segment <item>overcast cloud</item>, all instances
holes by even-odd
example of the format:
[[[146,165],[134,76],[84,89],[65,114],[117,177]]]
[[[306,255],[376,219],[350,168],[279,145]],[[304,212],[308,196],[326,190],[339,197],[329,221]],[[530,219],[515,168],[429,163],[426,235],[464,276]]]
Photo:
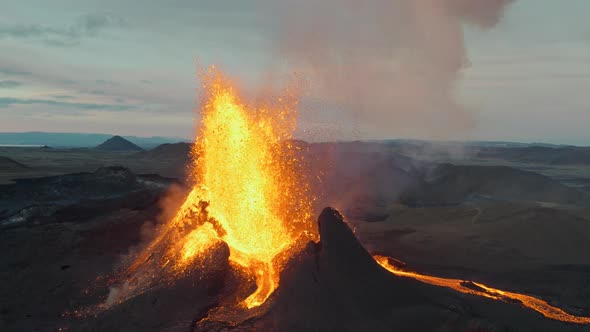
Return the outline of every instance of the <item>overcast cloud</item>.
[[[308,139],[348,139],[396,137],[541,141],[590,145],[590,136],[585,124],[590,123],[590,102],[586,96],[590,86],[590,22],[586,17],[590,9],[590,2],[583,0],[556,1],[550,0],[390,0],[355,1],[351,0],[289,0],[145,1],[136,0],[68,1],[0,0],[0,131],[67,131],[76,130],[138,135],[192,136],[196,92],[195,60],[204,65],[216,64],[249,88],[270,72],[287,74],[295,71],[306,77],[308,84],[302,102],[301,136]]]

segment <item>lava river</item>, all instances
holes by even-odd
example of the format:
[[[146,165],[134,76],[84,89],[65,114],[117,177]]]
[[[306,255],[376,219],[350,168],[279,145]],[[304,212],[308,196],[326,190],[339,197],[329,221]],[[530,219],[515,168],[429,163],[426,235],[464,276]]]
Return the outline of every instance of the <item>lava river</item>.
[[[570,323],[583,324],[590,324],[590,317],[584,317],[572,315],[559,308],[552,306],[547,302],[529,295],[505,291],[487,286],[479,283],[457,279],[449,279],[426,275],[399,269],[395,265],[390,263],[388,257],[375,254],[374,258],[380,265],[390,272],[398,276],[412,278],[432,285],[450,288],[458,292],[475,295],[511,303],[519,303],[526,307],[534,310],[540,313],[547,318]]]

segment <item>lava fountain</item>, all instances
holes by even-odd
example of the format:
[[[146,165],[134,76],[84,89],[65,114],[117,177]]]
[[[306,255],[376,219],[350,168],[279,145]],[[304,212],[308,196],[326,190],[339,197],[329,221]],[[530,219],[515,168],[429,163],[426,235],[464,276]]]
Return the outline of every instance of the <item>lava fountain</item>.
[[[256,280],[257,290],[241,302],[242,307],[251,308],[261,305],[279,285],[279,273],[292,251],[318,236],[311,221],[313,199],[306,182],[301,175],[302,159],[299,146],[291,140],[296,124],[297,97],[294,89],[287,89],[280,98],[249,104],[244,101],[234,86],[214,67],[201,74],[203,89],[197,138],[191,152],[193,163],[191,171],[195,184],[175,216],[147,249],[143,251],[128,269],[127,274],[132,276],[157,260],[159,269],[174,278],[192,266],[199,257],[205,255],[210,248],[221,241],[225,242],[230,250],[230,262],[238,269]]]
[[[234,307],[248,310],[261,306],[279,286],[279,275],[289,259],[311,241],[318,241],[318,231],[312,219],[312,207],[314,196],[304,175],[301,147],[292,140],[296,124],[297,97],[294,89],[287,89],[280,98],[247,103],[233,84],[214,67],[201,74],[203,92],[199,110],[201,120],[197,127],[197,138],[191,150],[192,159],[191,176],[194,184],[174,217],[158,230],[158,235],[125,269],[124,284],[111,301],[107,300],[106,308],[115,303],[120,303],[162,283],[172,283],[194,269],[208,269],[206,258],[210,252],[224,242],[229,249],[229,260],[234,268],[255,281],[257,289],[237,302]],[[590,318],[575,316],[532,296],[504,291],[473,282],[435,277],[402,270],[391,264],[387,257],[374,255],[375,262],[395,275],[411,278],[434,285],[451,288],[460,292],[512,303],[517,302],[541,313],[547,318],[573,323],[590,324]]]

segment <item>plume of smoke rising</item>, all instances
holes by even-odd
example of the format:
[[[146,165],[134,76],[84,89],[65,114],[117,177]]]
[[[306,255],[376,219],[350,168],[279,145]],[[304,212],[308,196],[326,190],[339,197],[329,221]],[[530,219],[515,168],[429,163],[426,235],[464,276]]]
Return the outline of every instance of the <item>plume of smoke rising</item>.
[[[183,188],[176,184],[172,184],[158,203],[160,208],[160,213],[157,217],[156,224],[151,221],[146,221],[142,226],[140,230],[141,240],[137,245],[130,247],[127,254],[121,256],[115,267],[115,273],[119,273],[121,269],[127,268],[132,261],[136,258],[136,255],[147,247],[161,231],[159,228],[174,217],[179,208],[183,203],[186,196],[186,188]],[[137,286],[132,286],[127,279],[123,283],[109,286],[109,292],[103,305],[108,308],[121,302],[138,295],[138,291]],[[135,283],[139,282],[148,283],[148,281],[138,279]]]
[[[355,123],[359,138],[372,137],[399,136],[431,138],[451,138],[454,133],[465,132],[473,125],[468,112],[454,96],[454,88],[461,69],[468,64],[463,37],[463,25],[468,24],[489,30],[500,21],[505,7],[514,0],[302,0],[296,3],[281,1],[259,0],[279,26],[276,37],[279,51],[289,64],[308,77],[310,84],[305,98],[324,108],[323,112],[305,113],[313,116],[303,121],[333,123],[334,118],[348,117],[348,123]]]

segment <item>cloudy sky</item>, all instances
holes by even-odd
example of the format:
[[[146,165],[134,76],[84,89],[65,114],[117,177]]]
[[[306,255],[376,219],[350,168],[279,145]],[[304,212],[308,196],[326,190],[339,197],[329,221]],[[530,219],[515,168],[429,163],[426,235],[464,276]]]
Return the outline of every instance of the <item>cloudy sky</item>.
[[[192,137],[198,83],[195,74],[195,62],[205,65],[216,64],[243,84],[254,84],[270,71],[301,72],[312,82],[303,93],[301,131],[302,138],[424,138],[534,141],[590,145],[590,19],[590,2],[586,0],[518,0],[506,6],[503,17],[477,16],[459,5],[465,0],[447,0],[448,8],[430,8],[441,1],[419,0],[412,4],[412,21],[403,23],[409,0],[373,1],[377,10],[359,9],[344,0],[343,10],[334,11],[337,0],[324,0],[325,8],[314,8],[322,1],[266,0],[186,0],[162,1],[142,0],[0,1],[0,131],[92,132],[148,136]],[[339,66],[328,65],[335,59],[339,61]],[[366,22],[379,22],[366,29]]]

